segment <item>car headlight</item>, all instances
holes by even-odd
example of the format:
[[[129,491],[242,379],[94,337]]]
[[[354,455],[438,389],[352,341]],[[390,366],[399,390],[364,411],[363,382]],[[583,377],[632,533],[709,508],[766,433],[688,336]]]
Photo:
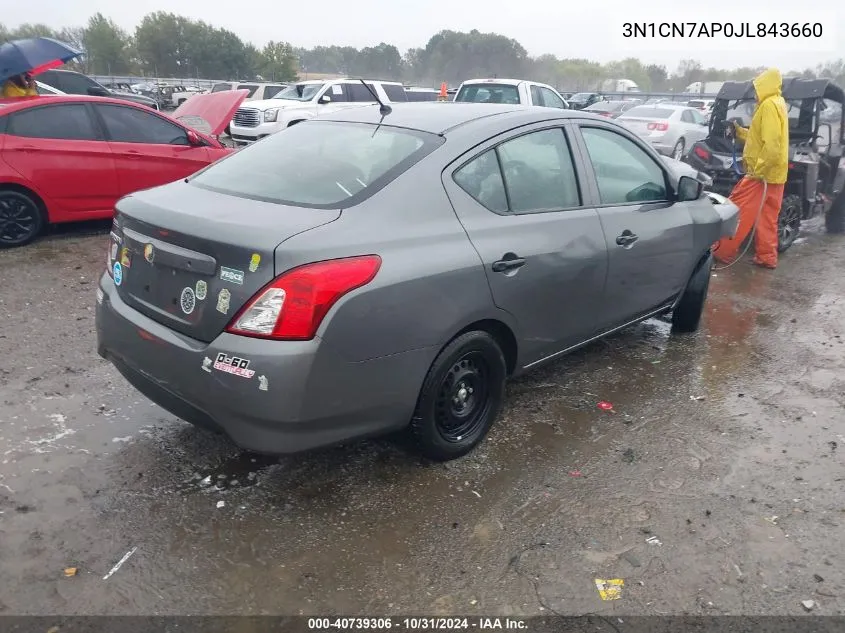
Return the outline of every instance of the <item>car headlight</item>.
[[[279,109],[278,108],[274,109],[269,109],[264,112],[264,122],[276,122],[278,114]]]

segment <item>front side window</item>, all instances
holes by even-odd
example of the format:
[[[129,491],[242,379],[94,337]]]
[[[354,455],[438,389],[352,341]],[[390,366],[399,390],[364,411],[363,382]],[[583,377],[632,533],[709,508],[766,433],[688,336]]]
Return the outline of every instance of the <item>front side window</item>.
[[[90,141],[101,140],[84,104],[62,104],[62,105],[34,108],[15,113],[11,117],[7,131],[9,135],[31,138]]]
[[[565,105],[562,99],[550,89],[541,86],[540,91],[543,96],[543,103],[546,107],[550,107],[562,109],[565,109]]]
[[[240,84],[237,86],[237,90],[244,90],[244,89],[248,90],[248,94],[247,94],[246,98],[250,98],[253,97],[258,88],[258,86],[254,84]]]
[[[531,85],[530,90],[533,105],[538,106],[544,106],[544,100],[541,92],[539,86]]]
[[[662,169],[646,152],[631,140],[618,133],[603,128],[582,127],[581,132],[588,150],[589,156],[595,175],[602,205],[613,205],[668,200],[668,194],[665,175]]]
[[[369,88],[363,84],[359,83],[350,83],[345,86],[348,96],[348,100],[351,102],[365,102],[374,103],[376,99],[371,91],[375,92],[375,87],[371,85]]]
[[[87,95],[89,88],[102,88],[99,84],[84,75],[70,72],[61,73],[62,90],[69,94]]]
[[[406,102],[409,100],[406,92],[402,85],[384,83],[382,86],[388,98],[392,102]]]
[[[341,208],[357,204],[383,187],[443,142],[438,135],[381,125],[323,121],[307,121],[273,134],[196,174],[190,181],[194,185],[224,194],[282,204],[318,208]]]
[[[279,85],[268,85],[264,87],[264,91],[263,98],[265,99],[269,99],[276,95],[278,92],[282,90],[283,86]]]
[[[232,90],[231,84],[227,83],[219,83],[214,85],[211,91],[213,93],[221,92],[226,91]]]
[[[99,104],[96,107],[105,124],[110,140],[116,142],[175,145],[189,145],[186,130],[152,113],[137,108]]]
[[[457,184],[482,205],[493,211],[500,212],[520,213],[561,210],[580,206],[580,196],[574,165],[567,140],[561,129],[550,129],[526,134],[507,141],[481,155],[457,171],[454,177]]]

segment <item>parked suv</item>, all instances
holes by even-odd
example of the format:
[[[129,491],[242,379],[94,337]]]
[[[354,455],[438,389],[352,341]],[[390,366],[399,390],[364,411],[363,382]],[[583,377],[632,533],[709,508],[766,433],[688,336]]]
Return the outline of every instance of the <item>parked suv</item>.
[[[492,79],[476,79],[465,81],[458,90],[454,100],[460,102],[489,103],[516,104],[564,109],[569,107],[565,99],[553,88],[545,84],[524,80],[496,78]]]
[[[212,93],[230,90],[241,90],[245,89],[249,91],[245,101],[260,100],[270,99],[288,85],[284,83],[243,82],[230,82],[221,82],[214,85],[211,90]]]
[[[371,90],[375,91],[382,103],[407,102],[408,98],[402,83],[370,80],[338,79],[304,81],[290,85],[270,99],[253,101],[239,108],[230,126],[230,136],[238,146],[248,145],[280,130],[325,112],[330,112],[366,103],[376,103]]]
[[[74,71],[53,69],[38,74],[38,80],[43,83],[61,91],[66,94],[85,95],[109,97],[146,106],[156,110],[160,109],[156,100],[140,95],[113,91],[85,75]]]

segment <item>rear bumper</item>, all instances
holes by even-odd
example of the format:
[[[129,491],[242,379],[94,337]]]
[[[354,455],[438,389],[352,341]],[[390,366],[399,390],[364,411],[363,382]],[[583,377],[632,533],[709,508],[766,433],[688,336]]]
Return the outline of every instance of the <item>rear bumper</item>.
[[[242,448],[260,453],[279,454],[294,453],[402,428],[409,423],[422,381],[437,350],[417,350],[362,362],[350,362],[329,349],[320,339],[301,342],[275,342],[224,334],[208,344],[181,335],[139,313],[121,300],[109,275],[104,275],[99,285],[103,295],[96,308],[97,352],[111,362],[134,387],[161,407],[192,424],[222,431]],[[215,369],[213,364],[220,353],[247,359],[253,375],[248,378]]]

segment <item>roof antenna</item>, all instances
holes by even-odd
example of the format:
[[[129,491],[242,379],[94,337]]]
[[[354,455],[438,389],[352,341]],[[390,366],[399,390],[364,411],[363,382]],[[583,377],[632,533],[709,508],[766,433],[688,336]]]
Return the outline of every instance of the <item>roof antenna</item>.
[[[384,117],[392,112],[392,108],[388,105],[382,102],[373,88],[362,79],[358,79],[367,89],[371,93],[375,100],[379,103],[380,107],[380,114]]]

